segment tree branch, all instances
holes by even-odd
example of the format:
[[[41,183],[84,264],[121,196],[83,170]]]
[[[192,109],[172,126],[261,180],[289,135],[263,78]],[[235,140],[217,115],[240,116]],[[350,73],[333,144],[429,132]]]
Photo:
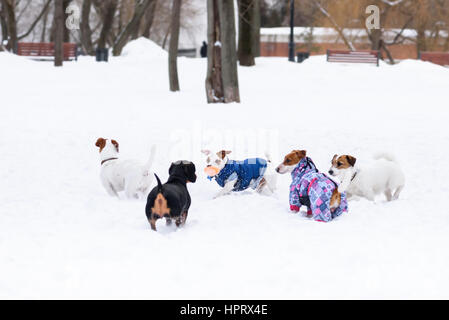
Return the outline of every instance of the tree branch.
[[[18,36],[18,40],[20,40],[28,36],[32,31],[43,16],[48,8],[51,2],[51,0],[48,0],[38,16],[32,24],[26,33],[20,36]]]

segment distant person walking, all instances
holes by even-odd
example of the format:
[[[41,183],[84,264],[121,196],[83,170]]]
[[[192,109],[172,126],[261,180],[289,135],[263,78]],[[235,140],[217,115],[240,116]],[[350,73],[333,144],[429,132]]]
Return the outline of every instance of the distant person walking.
[[[200,54],[202,58],[206,58],[207,56],[207,44],[204,40],[203,43],[203,44],[200,50]]]

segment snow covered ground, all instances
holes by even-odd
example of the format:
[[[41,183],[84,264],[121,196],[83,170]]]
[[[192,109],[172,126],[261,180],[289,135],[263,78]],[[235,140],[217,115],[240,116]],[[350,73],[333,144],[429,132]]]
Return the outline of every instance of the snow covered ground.
[[[181,93],[168,93],[167,56],[149,42],[138,40],[127,48],[123,57],[114,58],[108,63],[96,63],[92,57],[83,57],[58,69],[47,62],[36,62],[0,52],[0,298],[270,298],[274,299],[327,298],[449,298],[449,256],[448,161],[449,121],[448,96],[449,70],[426,62],[406,61],[394,66],[344,65],[327,63],[324,56],[313,57],[302,64],[292,64],[281,58],[259,58],[255,68],[239,68],[242,104],[206,105],[204,84],[207,60],[180,58],[179,63]],[[406,187],[398,201],[387,203],[380,197],[375,204],[365,200],[350,202],[349,213],[327,224],[312,221],[301,214],[290,214],[288,207],[289,175],[279,176],[277,193],[270,198],[247,191],[212,200],[219,187],[205,178],[200,148],[233,149],[235,159],[262,154],[269,147],[277,163],[290,149],[305,148],[321,170],[327,170],[334,153],[354,154],[360,163],[378,151],[394,152],[406,175]],[[196,184],[189,185],[193,201],[186,226],[178,230],[158,224],[159,232],[151,232],[144,213],[145,201],[114,199],[107,195],[99,180],[100,163],[95,141],[99,136],[119,140],[122,157],[146,160],[152,143],[158,145],[154,169],[165,181],[170,161],[184,158],[195,161],[199,177]]]

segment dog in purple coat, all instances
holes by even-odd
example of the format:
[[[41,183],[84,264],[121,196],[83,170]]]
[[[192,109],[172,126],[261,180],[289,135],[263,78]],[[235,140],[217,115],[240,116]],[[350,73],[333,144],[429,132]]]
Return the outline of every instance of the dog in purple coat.
[[[290,208],[292,211],[299,212],[301,206],[306,206],[308,209],[308,215],[311,215],[316,221],[327,222],[347,211],[347,204],[346,193],[338,193],[338,185],[331,179],[323,173],[319,172],[312,160],[306,156],[306,150],[294,150],[284,157],[284,161],[275,170],[281,174],[290,172],[292,177],[292,183],[290,187]]]

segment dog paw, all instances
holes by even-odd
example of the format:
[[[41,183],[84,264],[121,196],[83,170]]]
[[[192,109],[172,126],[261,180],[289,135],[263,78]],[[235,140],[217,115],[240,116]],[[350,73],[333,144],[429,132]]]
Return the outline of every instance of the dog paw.
[[[295,212],[299,212],[300,208],[298,206],[294,205],[290,205],[290,210]]]

